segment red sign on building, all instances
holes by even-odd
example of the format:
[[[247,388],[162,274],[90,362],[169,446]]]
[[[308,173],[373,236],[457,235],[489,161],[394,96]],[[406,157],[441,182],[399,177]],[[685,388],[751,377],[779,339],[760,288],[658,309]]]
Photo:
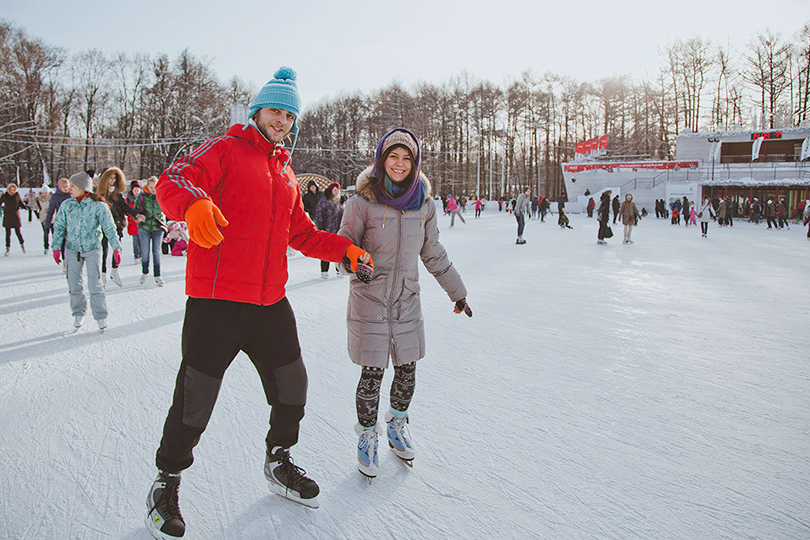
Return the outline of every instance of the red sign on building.
[[[700,164],[696,161],[665,161],[663,162],[638,162],[604,163],[571,164],[563,166],[566,173],[574,173],[598,170],[612,171],[618,169],[625,169],[662,170],[697,169]]]
[[[770,139],[774,139],[781,138],[783,133],[782,131],[775,131],[773,132],[756,132],[751,134],[751,141],[758,139],[756,138]]]

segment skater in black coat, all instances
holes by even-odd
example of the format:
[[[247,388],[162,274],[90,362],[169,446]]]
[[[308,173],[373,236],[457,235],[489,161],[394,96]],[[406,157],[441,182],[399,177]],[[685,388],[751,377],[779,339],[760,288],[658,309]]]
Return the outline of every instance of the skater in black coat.
[[[3,226],[6,230],[5,239],[6,250],[4,255],[9,257],[11,241],[11,231],[14,230],[21,247],[22,252],[25,253],[24,240],[20,231],[21,223],[19,212],[20,208],[28,208],[23,201],[18,192],[16,184],[12,183],[7,186],[7,190],[0,198],[0,204],[4,206],[3,221]]]
[[[315,216],[318,204],[323,195],[314,180],[309,180],[307,187],[307,192],[302,196],[302,200],[305,212],[306,212],[314,222]]]
[[[610,219],[611,202],[610,195],[612,194],[611,190],[607,190],[600,196],[600,205],[597,212],[599,225],[598,234],[598,244],[603,245],[607,243],[605,240],[608,229],[608,223]]]
[[[620,204],[619,196],[617,195],[613,198],[612,202],[613,218],[613,224],[617,223],[617,219],[620,209]]]

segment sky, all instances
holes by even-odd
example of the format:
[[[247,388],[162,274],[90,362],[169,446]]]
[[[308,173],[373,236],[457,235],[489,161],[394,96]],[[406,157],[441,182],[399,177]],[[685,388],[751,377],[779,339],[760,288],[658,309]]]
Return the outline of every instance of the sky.
[[[660,66],[659,52],[673,40],[701,36],[717,44],[731,44],[739,54],[754,35],[769,29],[791,38],[810,18],[810,2],[799,0],[750,1],[686,0],[661,4],[655,2],[587,0],[554,3],[511,0],[488,1],[414,0],[404,3],[363,0],[343,2],[319,0],[274,1],[236,0],[207,4],[190,0],[142,0],[138,3],[83,0],[69,2],[0,0],[0,17],[26,30],[29,35],[74,52],[95,48],[111,53],[119,51],[165,53],[172,58],[187,47],[198,58],[206,59],[223,84],[236,75],[257,91],[281,64],[295,68],[304,108],[342,93],[371,93],[396,81],[408,88],[420,82],[441,84],[464,72],[502,86],[529,69],[540,75],[549,71],[587,82],[613,75],[629,75],[637,79],[655,76]]]

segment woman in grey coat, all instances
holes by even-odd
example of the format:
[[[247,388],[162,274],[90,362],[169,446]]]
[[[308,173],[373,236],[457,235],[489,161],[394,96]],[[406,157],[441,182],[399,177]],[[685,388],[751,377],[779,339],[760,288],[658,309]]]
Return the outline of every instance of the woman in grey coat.
[[[419,258],[456,305],[453,311],[473,315],[466,303],[466,288],[439,240],[436,211],[432,200],[430,183],[420,171],[420,148],[415,136],[407,129],[397,128],[385,135],[378,144],[374,163],[359,175],[354,196],[346,204],[339,234],[348,238],[371,254],[374,261],[374,270],[371,282],[367,284],[352,275],[347,312],[348,349],[351,360],[363,367],[356,395],[359,470],[369,478],[376,476],[378,465],[377,449],[379,429],[377,425],[380,389],[384,372],[390,359],[394,367],[394,377],[390,393],[391,405],[385,416],[389,446],[399,458],[408,463],[414,458],[414,449],[405,431],[410,403],[414,393],[416,363],[425,353],[424,323],[421,310],[418,265]]]

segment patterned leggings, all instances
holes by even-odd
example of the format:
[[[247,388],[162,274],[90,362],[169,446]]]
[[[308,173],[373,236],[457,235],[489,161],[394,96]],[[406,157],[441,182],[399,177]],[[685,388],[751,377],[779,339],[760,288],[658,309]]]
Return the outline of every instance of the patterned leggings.
[[[358,420],[363,427],[371,427],[376,424],[378,417],[379,402],[381,385],[385,368],[363,367],[360,380],[358,384],[356,398],[356,405]],[[394,376],[390,393],[390,400],[391,408],[398,411],[407,411],[413,396],[415,388],[415,374],[416,362],[394,367]]]

